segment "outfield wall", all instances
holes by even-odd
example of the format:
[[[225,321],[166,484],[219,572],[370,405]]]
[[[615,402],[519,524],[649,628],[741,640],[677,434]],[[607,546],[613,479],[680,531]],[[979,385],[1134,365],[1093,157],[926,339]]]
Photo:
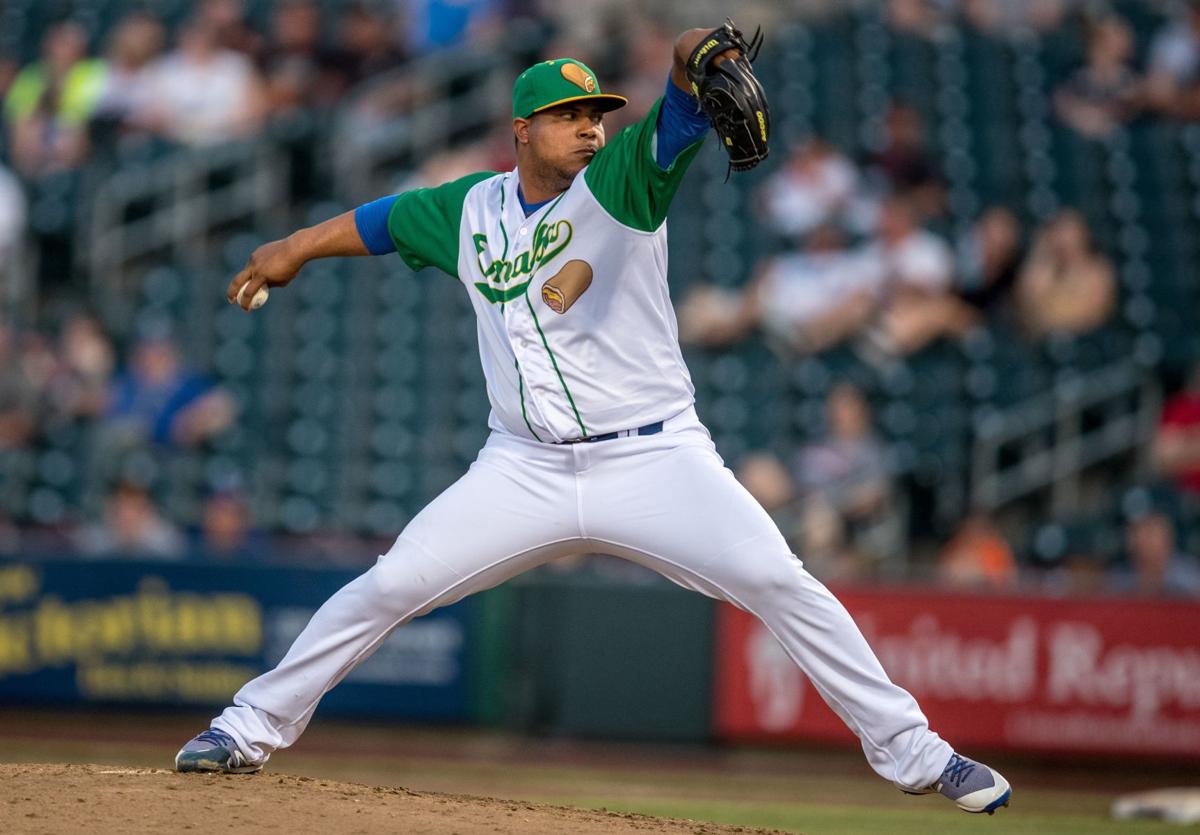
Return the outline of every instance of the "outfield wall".
[[[320,714],[502,726],[534,734],[642,740],[857,744],[767,632],[748,614],[651,577],[547,569],[433,613],[398,630],[322,702]],[[1055,754],[1131,754],[1200,760],[1200,604],[1166,601],[985,596],[893,588],[837,590],[893,678],[916,695],[936,729],[964,750],[1004,749]],[[319,605],[356,573],[337,569],[179,565],[125,561],[0,561],[0,703],[188,706],[220,709],[243,682],[276,663]]]
[[[1159,600],[1119,599],[1062,599],[971,595],[918,590],[847,588],[836,591],[862,629],[892,679],[915,695],[936,730],[963,750],[994,749],[1081,754],[1133,754],[1200,759],[1200,603]],[[733,608],[721,606],[717,620],[715,732],[723,740],[852,742],[849,733],[757,620]]]

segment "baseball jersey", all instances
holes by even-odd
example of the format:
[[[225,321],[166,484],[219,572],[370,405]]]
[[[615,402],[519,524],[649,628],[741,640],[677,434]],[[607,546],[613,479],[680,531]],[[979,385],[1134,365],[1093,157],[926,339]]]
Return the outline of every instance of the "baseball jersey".
[[[517,171],[476,173],[435,188],[419,189],[399,195],[388,216],[388,230],[399,253],[413,270],[433,265],[462,281],[476,313],[479,348],[491,408],[489,427],[545,442],[556,442],[643,426],[676,415],[693,404],[694,389],[679,348],[676,321],[668,293],[666,213],[683,175],[700,148],[701,139],[688,146],[664,170],[655,159],[656,127],[661,98],[641,120],[621,131],[598,152],[565,192],[526,216],[519,202]]]

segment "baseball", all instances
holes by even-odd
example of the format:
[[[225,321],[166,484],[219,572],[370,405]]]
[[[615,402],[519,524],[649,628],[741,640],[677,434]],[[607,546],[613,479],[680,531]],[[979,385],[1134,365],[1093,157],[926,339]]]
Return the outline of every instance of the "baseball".
[[[251,301],[250,306],[250,310],[255,310],[263,306],[268,300],[269,296],[269,292],[266,287],[262,287],[256,292]],[[240,305],[245,290],[248,285],[243,285],[237,296],[237,300]]]

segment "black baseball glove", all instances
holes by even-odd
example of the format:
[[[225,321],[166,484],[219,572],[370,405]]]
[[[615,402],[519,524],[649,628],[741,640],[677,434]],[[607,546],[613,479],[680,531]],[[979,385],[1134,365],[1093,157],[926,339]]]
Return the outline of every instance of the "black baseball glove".
[[[760,28],[749,43],[728,17],[723,26],[710,32],[693,51],[688,60],[686,69],[693,91],[711,122],[729,156],[731,170],[744,171],[752,168],[767,157],[770,126],[769,110],[763,88],[753,73],[752,63],[757,57],[763,38]],[[719,64],[713,63],[716,56],[729,49],[737,49],[741,54],[736,58],[727,58]]]

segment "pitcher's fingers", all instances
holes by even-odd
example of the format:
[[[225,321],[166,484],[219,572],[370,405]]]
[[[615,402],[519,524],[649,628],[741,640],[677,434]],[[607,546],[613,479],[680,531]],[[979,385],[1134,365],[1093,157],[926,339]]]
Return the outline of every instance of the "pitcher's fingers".
[[[267,286],[267,278],[261,275],[257,275],[244,283],[237,293],[236,298],[236,302],[248,313],[251,309],[252,300],[259,290]]]
[[[233,278],[228,286],[226,295],[228,303],[239,303],[238,296],[240,290],[251,277],[251,271],[248,266],[244,268]]]

